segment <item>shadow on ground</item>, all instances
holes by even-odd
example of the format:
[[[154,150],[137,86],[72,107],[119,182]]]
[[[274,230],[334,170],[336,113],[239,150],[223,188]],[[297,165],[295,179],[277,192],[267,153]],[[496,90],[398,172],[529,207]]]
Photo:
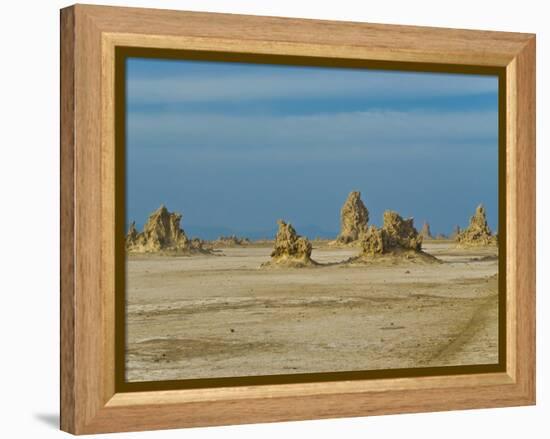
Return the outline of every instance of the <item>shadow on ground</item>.
[[[58,429],[59,429],[59,414],[55,413],[35,413],[34,416],[35,418],[51,428]]]

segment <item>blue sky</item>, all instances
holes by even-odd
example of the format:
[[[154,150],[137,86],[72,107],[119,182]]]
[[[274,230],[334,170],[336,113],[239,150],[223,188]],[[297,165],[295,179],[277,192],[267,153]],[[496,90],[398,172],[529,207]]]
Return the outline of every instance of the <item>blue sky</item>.
[[[221,234],[234,233],[256,237],[273,234],[278,217],[292,222],[299,233],[311,236],[334,235],[338,232],[340,208],[350,190],[360,190],[373,224],[380,224],[383,211],[389,208],[414,219],[418,228],[427,220],[434,232],[448,233],[455,223],[465,227],[477,204],[485,203],[491,228],[497,229],[498,190],[498,78],[494,76],[399,72],[359,69],[345,69],[129,58],[127,62],[127,219],[142,226],[150,212],[163,203],[171,210],[183,212],[183,227],[188,235],[209,239]]]

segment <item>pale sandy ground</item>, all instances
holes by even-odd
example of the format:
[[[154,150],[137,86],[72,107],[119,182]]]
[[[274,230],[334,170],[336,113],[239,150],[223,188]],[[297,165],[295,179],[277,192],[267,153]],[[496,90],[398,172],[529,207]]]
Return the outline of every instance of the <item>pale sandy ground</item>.
[[[445,264],[382,266],[333,266],[297,269],[259,269],[260,264],[269,259],[270,248],[222,248],[222,256],[158,257],[130,257],[127,270],[127,381],[140,381],[301,373],[498,363],[497,313],[498,309],[496,250],[455,250],[452,243],[427,243],[425,250],[443,260]],[[341,249],[324,246],[313,250],[312,259],[325,263],[342,261],[356,254],[356,249]]]

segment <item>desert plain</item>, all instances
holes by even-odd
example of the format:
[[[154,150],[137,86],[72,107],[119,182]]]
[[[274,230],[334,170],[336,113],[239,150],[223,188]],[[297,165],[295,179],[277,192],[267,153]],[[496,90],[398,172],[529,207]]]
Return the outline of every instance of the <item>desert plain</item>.
[[[329,241],[313,241],[311,256],[319,265],[299,268],[290,267],[260,268],[270,257],[273,243],[221,247],[211,254],[180,255],[132,254],[127,255],[126,328],[126,379],[130,382],[341,371],[392,369],[460,365],[496,364],[498,359],[498,246],[459,248],[453,240],[425,240],[421,249],[439,259],[442,263],[341,264],[357,255],[358,248],[332,245]]]

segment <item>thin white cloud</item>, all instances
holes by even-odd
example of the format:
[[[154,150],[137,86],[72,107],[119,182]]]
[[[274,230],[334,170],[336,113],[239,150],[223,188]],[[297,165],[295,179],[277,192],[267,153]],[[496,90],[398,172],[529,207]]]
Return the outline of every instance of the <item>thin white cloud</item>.
[[[227,74],[220,76],[196,76],[164,77],[160,79],[129,77],[127,81],[128,96],[131,103],[186,103],[278,98],[347,98],[360,96],[366,98],[426,98],[469,95],[483,93],[497,92],[497,78],[490,76],[476,76],[461,74],[437,74],[344,70],[326,70],[313,70],[307,73],[300,71],[293,75],[291,71],[282,74],[266,71],[248,72],[240,74]]]
[[[447,149],[462,145],[493,145],[495,155],[498,126],[497,111],[454,112],[450,113],[414,111],[403,112],[391,111],[369,111],[349,113],[281,116],[260,116],[256,117],[209,114],[155,114],[130,113],[128,120],[129,140],[132,150],[155,150],[160,147],[170,149],[170,156],[192,157],[261,160],[270,157],[292,158],[293,154],[302,154],[320,158],[343,157],[356,158],[368,155],[383,155],[402,159],[406,156],[413,156],[424,153],[430,154],[443,147]]]

